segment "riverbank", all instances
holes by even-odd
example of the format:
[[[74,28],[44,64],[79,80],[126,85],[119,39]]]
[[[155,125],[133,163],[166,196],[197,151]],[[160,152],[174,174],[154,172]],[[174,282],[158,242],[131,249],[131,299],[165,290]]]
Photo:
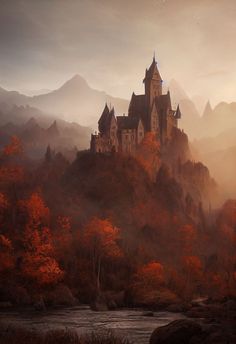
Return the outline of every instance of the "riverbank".
[[[33,330],[41,333],[57,329],[63,329],[67,328],[77,332],[79,336],[94,332],[102,336],[104,333],[111,332],[120,338],[125,338],[131,342],[139,344],[148,344],[151,334],[157,327],[166,325],[175,320],[186,318],[181,313],[159,312],[152,313],[152,316],[146,316],[147,312],[142,309],[124,309],[99,312],[93,311],[88,307],[79,307],[73,307],[61,309],[53,309],[42,312],[36,312],[31,310],[5,311],[0,313],[0,321],[17,328],[22,327],[29,330]]]
[[[164,332],[167,331],[167,335],[174,335],[177,328],[177,333],[181,333],[184,338],[188,336],[188,322],[186,327],[186,322],[191,321],[194,325],[190,325],[190,328],[198,329],[194,334],[195,343],[191,338],[191,344],[199,343],[214,344],[236,343],[235,330],[236,326],[236,304],[235,300],[228,300],[214,301],[205,299],[192,301],[184,313],[176,313],[172,312],[143,309],[120,309],[104,311],[93,311],[89,306],[65,307],[55,307],[36,312],[33,308],[23,309],[6,309],[0,312],[0,321],[3,320],[5,325],[1,329],[2,342],[0,344],[19,344],[8,336],[15,333],[13,337],[18,339],[19,337],[16,333],[19,331],[25,338],[24,344],[38,344],[37,340],[44,344],[46,333],[54,334],[58,336],[58,333],[64,333],[59,341],[56,339],[53,343],[62,344],[71,343],[69,344],[80,343],[87,334],[96,333],[95,337],[100,340],[109,332],[115,340],[120,340],[142,344],[148,344],[152,334],[158,328],[162,328],[162,337]],[[65,333],[65,328],[77,334],[75,338],[69,333]],[[30,336],[41,337],[31,341]],[[178,326],[170,324],[179,320]],[[178,339],[170,343],[179,344]],[[114,343],[110,342],[102,341],[101,343]],[[63,336],[69,336],[67,340]],[[8,337],[8,341],[3,341]]]
[[[53,330],[45,333],[41,333],[27,329],[1,325],[0,328],[0,344],[64,344],[131,344],[127,339],[115,336],[111,333],[100,335],[93,333],[81,336],[78,335],[75,331],[67,329]]]

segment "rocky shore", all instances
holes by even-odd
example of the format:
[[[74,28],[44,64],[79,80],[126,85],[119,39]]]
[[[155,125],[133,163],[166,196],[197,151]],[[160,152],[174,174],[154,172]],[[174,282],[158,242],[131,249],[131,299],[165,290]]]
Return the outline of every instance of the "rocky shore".
[[[227,298],[220,300],[202,299],[204,298],[187,303],[170,304],[163,306],[157,309],[157,305],[151,309],[149,308],[144,309],[143,316],[150,317],[154,317],[154,312],[162,310],[176,313],[179,312],[185,315],[186,319],[176,320],[165,326],[159,327],[151,333],[150,344],[236,344],[236,300]],[[90,306],[93,311],[101,312],[124,307],[123,300],[123,295],[110,295],[105,297],[101,296],[94,301]],[[4,341],[5,335],[9,336],[12,331],[6,330],[6,325],[4,331],[2,326],[1,329],[0,344],[5,343],[19,344],[16,340],[8,342]],[[42,299],[33,305],[34,309],[43,312],[47,309]],[[73,306],[77,301],[68,294],[61,304],[67,304]],[[0,303],[0,308],[11,309],[14,307],[8,302]],[[59,343],[81,343],[77,341],[68,342],[66,338]],[[35,335],[37,334],[31,332],[30,335]],[[92,343],[98,343],[97,339]],[[66,336],[70,336],[67,332]],[[27,340],[23,343],[27,344]],[[100,338],[100,343],[103,343]],[[25,337],[28,338],[29,334]]]
[[[231,299],[222,300],[217,302],[212,300],[207,300],[196,302],[197,301],[191,303],[185,313],[188,318],[174,321],[167,325],[156,329],[152,334],[150,340],[150,344],[226,344],[236,344],[236,301]]]

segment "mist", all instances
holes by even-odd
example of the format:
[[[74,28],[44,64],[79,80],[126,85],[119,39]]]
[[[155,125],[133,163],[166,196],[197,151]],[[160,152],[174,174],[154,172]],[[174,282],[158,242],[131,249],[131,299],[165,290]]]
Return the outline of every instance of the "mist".
[[[202,96],[211,100],[214,105],[222,100],[233,101],[236,75],[236,50],[234,42],[236,3],[232,0],[206,0],[202,1],[176,0],[157,0],[120,2],[103,0],[98,2],[93,0],[83,1],[70,1],[54,0],[47,2],[16,0],[10,1],[0,0],[0,41],[1,47],[0,72],[0,85],[11,90],[25,91],[29,93],[42,89],[55,89],[75,74],[79,74],[85,78],[91,86],[99,90],[104,90],[114,96],[129,99],[133,90],[138,93],[142,91],[141,78],[155,51],[163,79],[166,84],[173,78],[179,82],[191,97]]]

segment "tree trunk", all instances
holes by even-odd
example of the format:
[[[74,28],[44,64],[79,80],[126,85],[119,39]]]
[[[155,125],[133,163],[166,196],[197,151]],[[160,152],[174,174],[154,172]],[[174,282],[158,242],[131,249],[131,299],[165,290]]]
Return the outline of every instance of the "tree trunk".
[[[98,260],[97,276],[97,291],[99,294],[100,290],[100,281],[101,267],[101,257],[99,257]]]

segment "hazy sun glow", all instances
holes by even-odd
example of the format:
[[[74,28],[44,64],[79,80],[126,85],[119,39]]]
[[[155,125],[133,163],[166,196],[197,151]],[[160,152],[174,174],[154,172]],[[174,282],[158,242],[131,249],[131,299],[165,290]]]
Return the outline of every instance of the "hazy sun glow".
[[[133,89],[138,93],[142,91],[142,79],[144,70],[148,65],[155,50],[163,78],[166,84],[173,78],[179,82],[191,97],[198,95],[212,101],[213,105],[222,100],[232,101],[235,95],[236,63],[235,33],[236,27],[236,2],[232,0],[166,0],[128,1],[102,0],[98,1],[92,0],[82,1],[68,0],[34,1],[30,0],[14,1],[0,0],[0,42],[1,46],[0,59],[0,85],[8,89],[14,89],[31,94],[33,90],[55,89],[75,74],[81,74],[92,87],[103,90],[110,94],[128,99]]]

